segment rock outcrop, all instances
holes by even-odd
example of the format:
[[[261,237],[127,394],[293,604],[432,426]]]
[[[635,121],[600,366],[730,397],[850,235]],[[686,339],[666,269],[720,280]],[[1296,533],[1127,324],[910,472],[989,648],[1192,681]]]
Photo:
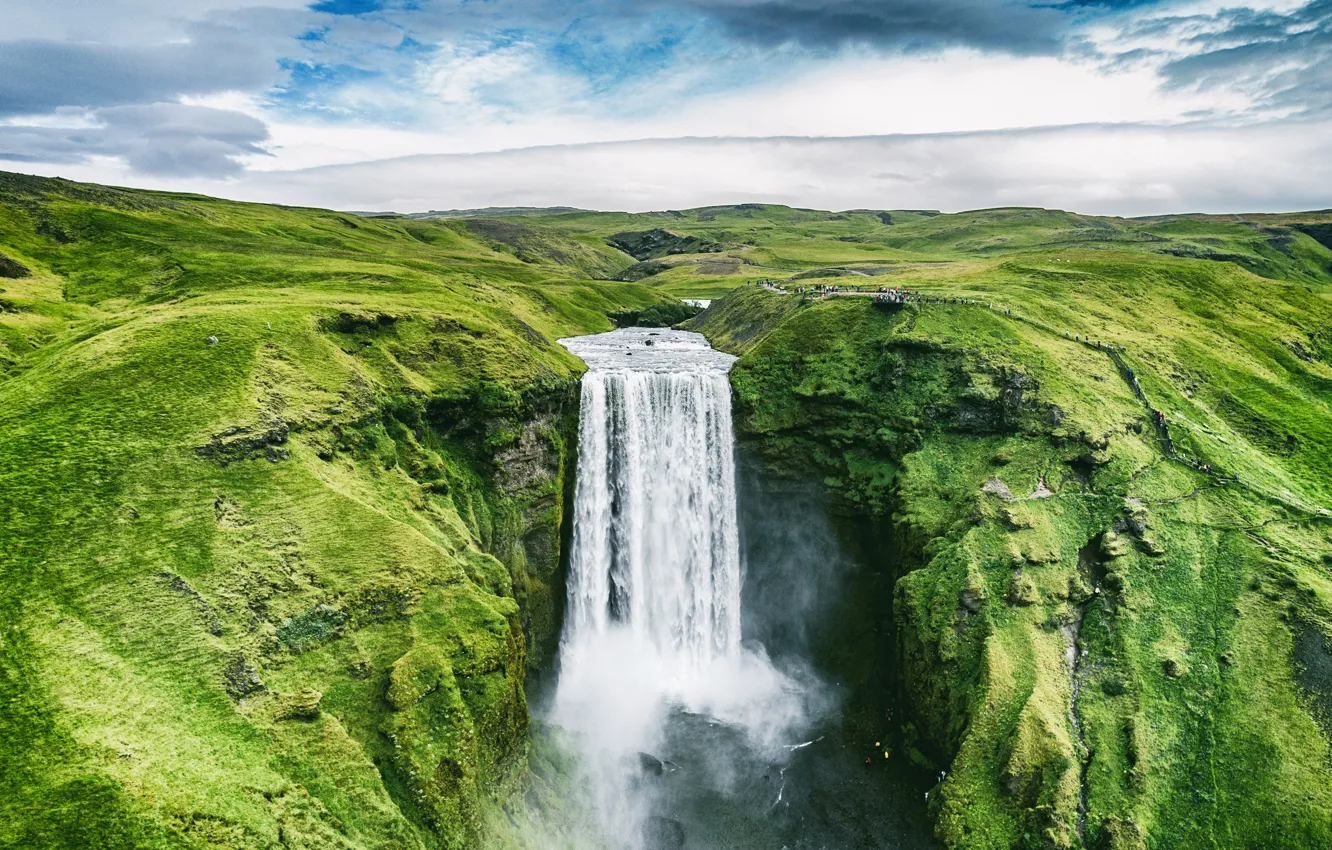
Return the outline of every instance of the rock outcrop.
[[[607,243],[640,261],[645,261],[671,255],[686,254],[714,253],[724,250],[721,244],[706,237],[679,234],[665,229],[658,228],[645,231],[628,231],[617,233],[607,239]]]

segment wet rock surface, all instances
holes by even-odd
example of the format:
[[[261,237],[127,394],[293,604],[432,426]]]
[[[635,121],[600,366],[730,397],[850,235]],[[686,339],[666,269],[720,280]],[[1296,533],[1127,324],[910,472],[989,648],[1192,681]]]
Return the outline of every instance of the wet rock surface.
[[[643,828],[644,850],[682,850],[685,846],[685,831],[683,825],[678,821],[671,818],[656,816],[651,816]]]

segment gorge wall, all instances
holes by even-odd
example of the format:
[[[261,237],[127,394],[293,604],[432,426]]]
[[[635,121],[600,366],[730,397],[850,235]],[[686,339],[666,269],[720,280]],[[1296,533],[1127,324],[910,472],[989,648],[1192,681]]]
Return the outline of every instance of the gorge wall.
[[[180,415],[128,403],[106,438],[144,440],[149,449],[117,454],[115,465],[81,466],[101,445],[64,453],[89,498],[87,515],[39,528],[36,512],[15,518],[34,522],[25,547],[7,553],[47,564],[27,582],[33,595],[5,642],[8,652],[24,651],[45,675],[19,680],[10,722],[45,716],[64,719],[30,741],[18,779],[25,787],[8,805],[33,805],[31,816],[9,821],[14,846],[69,846],[76,828],[99,846],[173,846],[179,841],[248,848],[272,840],[294,846],[476,847],[483,837],[488,808],[526,789],[528,712],[523,683],[529,667],[547,666],[557,635],[562,589],[558,571],[568,432],[576,424],[577,378],[572,374],[497,393],[498,385],[479,380],[458,394],[371,391],[373,351],[407,352],[412,329],[435,318],[400,314],[387,328],[370,316],[343,313],[308,324],[302,317],[276,321],[272,342],[263,321],[232,325],[214,361],[233,366],[262,389],[257,410],[245,392],[229,410],[221,394],[205,392],[183,433],[153,423],[180,423]],[[5,443],[36,455],[73,432],[10,421]],[[138,383],[167,387],[173,378],[131,354],[120,365],[128,392]],[[321,358],[339,359],[346,371],[323,384],[309,380]],[[81,369],[68,371],[70,382],[94,382],[117,404],[105,381]],[[139,808],[143,792],[167,801],[154,810]],[[136,332],[138,344],[151,347],[152,329]],[[50,807],[55,793],[68,795],[68,808]],[[142,770],[152,773],[150,789],[137,786]]]
[[[1328,522],[1293,498],[1279,506],[1192,460],[1171,458],[1131,382],[1107,352],[978,306],[954,304],[881,311],[863,297],[814,301],[752,289],[736,290],[692,324],[719,347],[742,356],[732,373],[738,437],[769,481],[820,483],[859,566],[851,579],[868,592],[842,638],[825,657],[846,670],[863,696],[850,721],[899,703],[898,745],[937,781],[928,799],[936,835],[946,847],[1207,847],[1215,841],[1306,847],[1327,843],[1332,827],[1315,789],[1297,798],[1281,790],[1327,775],[1328,743],[1290,650],[1310,622],[1327,622],[1329,584],[1320,556],[1328,547]],[[1151,389],[1168,399],[1169,384],[1152,380]],[[1180,442],[1187,423],[1177,422],[1171,433]]]

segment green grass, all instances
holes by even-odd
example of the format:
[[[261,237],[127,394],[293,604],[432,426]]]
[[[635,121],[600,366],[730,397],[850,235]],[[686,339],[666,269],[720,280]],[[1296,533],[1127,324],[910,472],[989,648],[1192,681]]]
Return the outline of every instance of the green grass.
[[[1332,383],[1332,302],[1298,270],[1290,281],[1262,278],[1238,264],[1105,248],[1052,251],[1036,244],[1026,223],[1010,238],[1031,240],[1033,249],[914,283],[928,293],[981,300],[982,306],[930,303],[888,313],[855,296],[818,300],[746,287],[726,296],[695,322],[717,345],[742,356],[733,373],[738,431],[774,475],[821,478],[849,524],[881,527],[894,548],[880,557],[896,575],[897,653],[879,660],[880,676],[899,677],[907,697],[900,744],[948,775],[930,797],[938,837],[946,847],[1316,847],[1332,843],[1332,767],[1327,724],[1317,709],[1332,684],[1307,675],[1291,648],[1303,629],[1332,635],[1327,552],[1332,552]],[[1064,334],[1122,344],[1151,404],[1166,412],[1181,459],[1168,459],[1140,401],[1107,353]],[[924,221],[934,232],[977,239],[972,214]],[[1197,463],[1241,478],[1221,485]],[[1064,658],[1071,644],[1080,657],[1076,674]],[[1064,221],[1042,212],[1019,221]],[[1011,235],[996,225],[987,245]]]
[[[0,388],[0,619],[4,701],[0,716],[0,845],[19,847],[248,847],[295,841],[325,847],[473,847],[484,829],[483,807],[519,792],[525,775],[526,651],[548,654],[558,598],[547,588],[556,564],[571,393],[581,366],[553,341],[560,336],[611,328],[607,314],[664,303],[646,287],[587,281],[580,269],[507,256],[440,223],[361,220],[329,212],[265,207],[4,176],[0,181],[0,248],[35,271],[32,279],[4,280],[3,340],[7,370]],[[386,698],[391,678],[428,652],[444,670],[419,700]],[[283,705],[310,688],[323,694],[316,719],[286,719]],[[535,462],[517,447],[529,438],[542,448]]]
[[[677,316],[681,296],[721,299],[695,322],[721,347],[742,355],[733,377],[739,432],[774,473],[823,481],[844,517],[890,541],[897,651],[856,669],[901,678],[911,707],[899,745],[949,775],[930,800],[939,836],[949,848],[1076,846],[1083,799],[1085,847],[1315,847],[1332,843],[1332,785],[1319,636],[1331,636],[1332,472],[1332,254],[1322,243],[1326,214],[1112,220],[1044,210],[831,213],[757,204],[641,215],[587,212],[460,221],[368,217],[0,175],[0,253],[31,272],[0,281],[0,847],[522,847],[527,825],[579,848],[571,766],[550,729],[528,737],[524,674],[549,669],[563,595],[558,561],[581,366],[555,340],[611,328],[614,315]],[[843,285],[902,286],[1000,307],[929,305],[892,314],[854,296],[821,301],[760,291],[751,282],[811,272]],[[635,283],[611,281],[634,261],[605,243],[614,233],[656,228],[707,239],[722,252],[660,258],[666,268]],[[1227,485],[1163,453],[1144,409],[1106,354],[1064,333],[1121,344],[1152,405],[1166,412],[1180,454],[1241,478]],[[1062,655],[1081,612],[1078,729],[1068,719],[1074,684]]]
[[[1120,219],[1032,208],[1001,208],[939,216],[888,210],[891,225],[871,211],[832,213],[770,205],[745,205],[643,214],[579,212],[505,219],[525,226],[558,228],[590,240],[605,239],[617,232],[660,228],[717,241],[725,248],[721,253],[667,259],[670,270],[643,280],[685,297],[709,297],[759,277],[782,279],[821,268],[859,268],[875,273],[874,280],[842,279],[849,284],[914,285],[922,280],[977,272],[988,275],[1013,255],[1050,252],[1058,260],[1064,252],[1138,254],[1141,262],[1154,263],[1163,257],[1201,260],[1209,264],[1232,264],[1263,277],[1299,283],[1328,293],[1332,251],[1312,237],[1330,216],[1320,213],[1277,216],[1207,216]]]

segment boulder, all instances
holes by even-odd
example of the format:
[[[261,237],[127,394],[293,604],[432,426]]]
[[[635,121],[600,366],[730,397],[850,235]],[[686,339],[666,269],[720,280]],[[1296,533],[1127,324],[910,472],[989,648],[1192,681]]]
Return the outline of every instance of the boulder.
[[[275,720],[302,720],[309,721],[318,718],[323,694],[319,690],[308,689],[299,693],[284,695],[279,699],[275,714]]]

